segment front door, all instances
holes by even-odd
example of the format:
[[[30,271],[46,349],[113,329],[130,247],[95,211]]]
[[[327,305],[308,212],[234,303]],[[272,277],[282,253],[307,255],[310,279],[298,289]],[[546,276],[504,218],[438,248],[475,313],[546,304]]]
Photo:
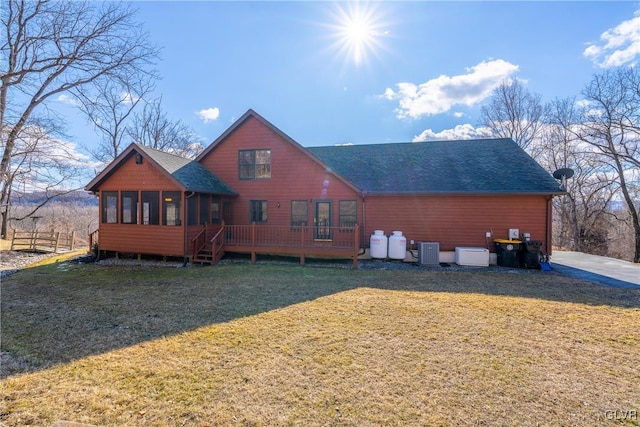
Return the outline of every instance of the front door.
[[[331,240],[332,238],[331,234],[332,220],[332,201],[315,201],[314,220],[314,239],[319,240]]]

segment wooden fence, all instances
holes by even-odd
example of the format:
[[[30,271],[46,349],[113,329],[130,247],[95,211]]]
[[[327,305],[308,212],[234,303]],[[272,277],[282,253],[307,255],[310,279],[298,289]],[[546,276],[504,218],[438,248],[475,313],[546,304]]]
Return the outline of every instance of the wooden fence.
[[[11,250],[56,253],[74,250],[75,232],[69,233],[53,232],[55,231],[45,232],[36,230],[28,231],[24,231],[14,230],[11,242]]]

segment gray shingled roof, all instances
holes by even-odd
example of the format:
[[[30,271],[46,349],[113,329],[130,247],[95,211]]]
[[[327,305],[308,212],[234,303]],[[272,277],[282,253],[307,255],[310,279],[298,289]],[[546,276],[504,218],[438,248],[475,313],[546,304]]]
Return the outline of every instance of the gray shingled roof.
[[[371,193],[388,194],[437,193],[548,194],[563,193],[557,181],[511,139],[468,140],[338,146],[313,147],[306,149],[361,190]]]
[[[213,173],[199,163],[192,160],[144,146],[136,144],[136,150],[142,151],[182,185],[188,191],[193,191],[207,193],[233,195],[238,194]]]

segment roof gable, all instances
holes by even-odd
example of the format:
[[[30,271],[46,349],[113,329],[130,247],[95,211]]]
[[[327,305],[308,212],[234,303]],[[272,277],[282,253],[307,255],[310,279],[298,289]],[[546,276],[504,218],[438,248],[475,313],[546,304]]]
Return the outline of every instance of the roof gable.
[[[121,164],[135,154],[139,154],[145,159],[155,165],[156,167],[185,191],[194,191],[206,193],[230,195],[237,195],[237,193],[210,171],[200,164],[195,161],[148,147],[132,143],[109,165],[84,188],[89,191],[96,191],[101,183],[108,177],[117,171]]]
[[[251,109],[249,109],[206,148],[196,157],[195,161],[200,162],[206,157],[228,138],[233,133],[239,128],[248,120],[252,118],[256,119],[283,139],[295,145],[299,145],[298,143],[257,113]]]
[[[511,139],[482,139],[478,140],[464,140],[341,146],[315,147],[307,149],[361,190],[369,193],[388,194],[450,193],[533,194],[556,194],[563,193],[557,181]]]
[[[250,119],[254,119],[271,131],[286,143],[288,143],[303,155],[311,159],[316,163],[324,170],[330,170],[328,165],[293,139],[279,129],[263,117],[251,109],[250,109],[224,132],[205,149],[194,161],[201,162],[210,155],[230,137],[235,131],[239,129]],[[346,179],[334,170],[331,174],[354,191],[358,191],[358,189],[353,183]]]

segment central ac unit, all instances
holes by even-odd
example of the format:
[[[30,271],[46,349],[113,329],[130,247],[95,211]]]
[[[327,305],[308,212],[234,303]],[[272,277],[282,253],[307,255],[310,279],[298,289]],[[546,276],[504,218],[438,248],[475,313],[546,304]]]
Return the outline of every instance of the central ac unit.
[[[419,264],[424,265],[439,265],[439,242],[418,242],[418,256]]]

